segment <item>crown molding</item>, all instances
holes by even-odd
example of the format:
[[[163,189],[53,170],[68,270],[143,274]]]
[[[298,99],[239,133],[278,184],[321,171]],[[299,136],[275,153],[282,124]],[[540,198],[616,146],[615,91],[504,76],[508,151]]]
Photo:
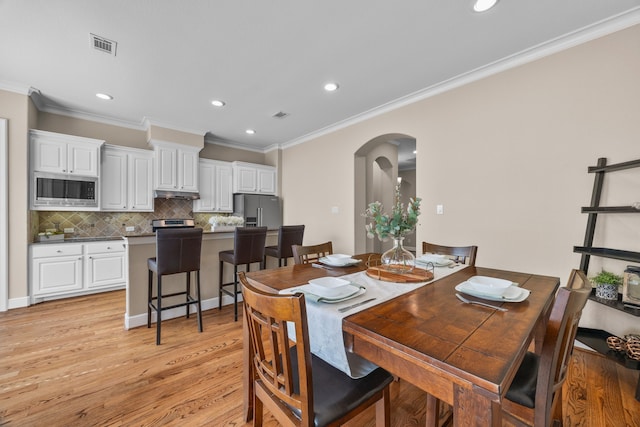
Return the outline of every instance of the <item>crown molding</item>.
[[[634,9],[602,21],[597,22],[572,32],[540,44],[444,81],[374,108],[339,122],[281,144],[280,149],[286,149],[386,113],[482,79],[487,77],[534,61],[622,30],[640,23],[640,5]]]
[[[281,149],[280,144],[273,144],[264,148],[259,148],[242,143],[224,140],[209,136],[205,135],[205,144],[209,144],[216,145],[228,148],[239,149],[265,154],[274,150]]]

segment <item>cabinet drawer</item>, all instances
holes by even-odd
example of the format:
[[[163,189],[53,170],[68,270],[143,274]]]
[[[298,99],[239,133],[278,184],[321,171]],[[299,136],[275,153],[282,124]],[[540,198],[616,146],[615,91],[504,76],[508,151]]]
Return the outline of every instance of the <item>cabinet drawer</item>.
[[[65,256],[78,255],[82,255],[82,244],[54,244],[56,245],[48,244],[32,245],[32,254],[34,258],[49,257]]]
[[[87,255],[102,253],[107,253],[124,252],[126,247],[125,241],[121,240],[117,240],[115,241],[94,242],[85,244],[86,250]]]

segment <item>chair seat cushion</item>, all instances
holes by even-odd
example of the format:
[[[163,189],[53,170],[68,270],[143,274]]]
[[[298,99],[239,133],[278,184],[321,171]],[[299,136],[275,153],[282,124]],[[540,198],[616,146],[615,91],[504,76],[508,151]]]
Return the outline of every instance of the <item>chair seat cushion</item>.
[[[535,399],[537,379],[539,363],[539,356],[529,351],[525,356],[522,362],[509,389],[506,394],[506,398],[514,402],[530,408],[535,408]]]
[[[234,250],[227,250],[223,251],[219,251],[219,260],[222,261],[232,264],[236,263],[235,262],[235,257]]]
[[[314,426],[319,427],[325,426],[360,406],[364,402],[383,389],[393,381],[393,376],[382,368],[377,368],[366,376],[359,379],[354,379],[312,354],[312,365],[314,408]],[[293,371],[297,375],[298,365],[297,361],[296,346],[291,348]],[[298,384],[297,378],[294,383]]]

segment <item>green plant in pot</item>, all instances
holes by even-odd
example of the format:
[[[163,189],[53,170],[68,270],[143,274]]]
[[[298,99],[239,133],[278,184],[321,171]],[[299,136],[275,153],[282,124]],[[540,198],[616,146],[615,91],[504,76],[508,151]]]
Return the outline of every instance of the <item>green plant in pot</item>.
[[[618,296],[618,289],[623,280],[622,276],[603,270],[595,276],[591,278],[591,281],[596,284],[596,297],[608,300],[617,300]]]

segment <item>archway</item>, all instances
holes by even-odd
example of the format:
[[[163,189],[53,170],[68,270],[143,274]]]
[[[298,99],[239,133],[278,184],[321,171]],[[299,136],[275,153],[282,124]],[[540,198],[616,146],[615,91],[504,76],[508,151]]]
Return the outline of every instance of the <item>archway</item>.
[[[415,138],[404,134],[385,134],[372,139],[361,146],[354,155],[355,186],[354,253],[381,252],[391,247],[391,242],[381,242],[377,239],[371,239],[367,238],[365,229],[366,219],[363,215],[369,203],[379,200],[384,206],[386,211],[393,206],[394,190],[398,176],[403,176],[402,192],[404,200],[415,196]],[[409,144],[412,159],[399,158],[399,153],[407,152],[405,144]],[[400,169],[399,164],[407,165],[413,172]]]

